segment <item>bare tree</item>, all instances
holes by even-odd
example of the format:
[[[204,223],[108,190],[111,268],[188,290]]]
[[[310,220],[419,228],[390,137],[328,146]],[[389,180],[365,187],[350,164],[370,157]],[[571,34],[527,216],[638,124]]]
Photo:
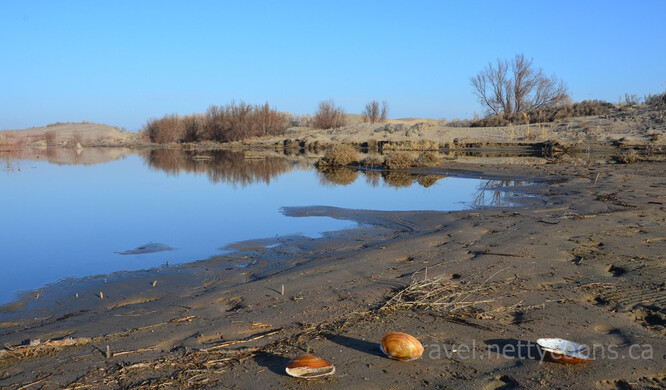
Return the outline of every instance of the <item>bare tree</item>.
[[[378,122],[382,122],[386,121],[388,112],[388,103],[385,101],[383,101],[380,109],[380,104],[375,99],[371,102],[365,105],[365,109],[362,114],[363,120],[365,122],[373,123]]]
[[[559,80],[554,76],[546,77],[541,68],[533,67],[533,59],[527,60],[523,54],[517,54],[512,61],[498,59],[496,65],[489,63],[487,67],[470,79],[474,94],[478,97],[480,103],[487,107],[488,114],[497,115],[531,111],[537,109],[558,106],[569,102],[568,90],[565,83]]]

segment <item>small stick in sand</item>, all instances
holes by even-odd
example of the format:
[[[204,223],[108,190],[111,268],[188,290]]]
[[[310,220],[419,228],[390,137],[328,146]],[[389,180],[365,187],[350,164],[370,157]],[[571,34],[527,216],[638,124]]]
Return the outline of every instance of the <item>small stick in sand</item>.
[[[600,174],[600,173],[601,172],[597,173],[594,183],[595,184],[596,184],[599,178]]]
[[[110,359],[112,356],[109,345],[106,346],[106,351],[105,355],[106,359]]]
[[[152,287],[155,287],[157,283],[157,280],[154,280],[152,283]]]
[[[99,293],[99,297],[102,301],[104,299],[103,292],[100,291]]]
[[[284,296],[285,288],[284,289],[284,284],[282,284],[281,287],[281,295]]]

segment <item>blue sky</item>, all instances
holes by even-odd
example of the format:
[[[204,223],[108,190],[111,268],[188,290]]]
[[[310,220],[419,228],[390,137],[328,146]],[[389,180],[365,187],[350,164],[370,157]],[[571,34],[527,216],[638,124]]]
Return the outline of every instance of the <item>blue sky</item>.
[[[598,98],[616,102],[625,92],[640,95],[666,90],[666,1],[504,1],[332,1],[1,1],[0,6],[0,129],[24,128],[59,121],[94,121],[138,130],[147,119],[169,113],[187,114],[205,111],[207,107],[242,100],[251,103],[268,102],[280,110],[300,114],[312,113],[320,100],[331,98],[348,112],[359,113],[370,99],[385,100],[391,105],[390,117],[466,118],[484,111],[472,94],[468,80],[489,62],[523,52],[548,74],[554,74],[567,83],[575,100]]]

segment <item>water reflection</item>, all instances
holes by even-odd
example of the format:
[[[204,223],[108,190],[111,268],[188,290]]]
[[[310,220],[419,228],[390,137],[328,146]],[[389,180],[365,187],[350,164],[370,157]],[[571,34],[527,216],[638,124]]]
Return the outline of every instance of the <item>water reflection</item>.
[[[0,159],[5,170],[10,171],[20,170],[21,166],[21,161],[46,161],[53,164],[60,165],[92,165],[110,162],[123,158],[132,153],[132,149],[119,147],[97,147],[73,148],[67,148],[51,146],[27,146],[17,147],[8,146],[4,147],[0,146]]]
[[[486,180],[480,185],[474,200],[473,203],[475,207],[496,206],[508,206],[512,204],[511,200],[507,200],[507,189],[518,186],[526,185],[528,182],[519,180],[503,179],[499,179],[497,180]],[[516,196],[516,193],[511,195]]]
[[[186,151],[170,149],[157,149],[141,152],[141,156],[146,164],[154,170],[160,170],[175,176],[182,172],[208,175],[210,183],[227,183],[244,187],[256,183],[262,183],[269,184],[281,174],[289,172],[294,168],[295,164],[282,157],[269,155],[259,156],[259,158],[248,158],[245,152],[215,150],[217,151]]]
[[[371,169],[355,169],[344,167],[327,167],[317,171],[320,183],[327,186],[344,185],[349,185],[355,182],[361,173],[363,175],[366,183],[373,187],[378,187],[382,182],[389,187],[396,188],[396,189],[410,187],[416,183],[425,188],[433,186],[437,181],[446,177],[445,175],[421,174],[414,174],[406,172],[382,171]]]
[[[359,170],[345,167],[328,167],[326,168],[317,170],[317,175],[319,179],[319,183],[325,186],[343,185],[343,186],[351,184],[355,182],[359,175]]]

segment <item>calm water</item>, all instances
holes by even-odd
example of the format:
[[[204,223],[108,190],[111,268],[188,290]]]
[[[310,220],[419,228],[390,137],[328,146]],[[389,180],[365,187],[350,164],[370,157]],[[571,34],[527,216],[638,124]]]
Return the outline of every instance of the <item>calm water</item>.
[[[317,237],[323,232],[355,227],[355,223],[324,217],[290,218],[279,212],[283,206],[327,205],[347,208],[385,210],[452,210],[491,205],[505,205],[505,192],[495,189],[515,183],[437,176],[415,176],[403,174],[345,170],[318,172],[304,159],[273,157],[247,160],[240,152],[202,152],[197,155],[170,150],[153,150],[135,154],[106,151],[84,150],[83,154],[68,156],[49,156],[43,156],[5,161],[0,172],[0,204],[4,205],[0,223],[0,261],[3,271],[0,275],[0,303],[11,301],[19,291],[29,291],[64,278],[110,273],[115,271],[142,269],[203,259],[222,253],[220,248],[237,241],[295,234]],[[153,253],[123,254],[118,252],[148,251],[152,245],[167,250]]]

